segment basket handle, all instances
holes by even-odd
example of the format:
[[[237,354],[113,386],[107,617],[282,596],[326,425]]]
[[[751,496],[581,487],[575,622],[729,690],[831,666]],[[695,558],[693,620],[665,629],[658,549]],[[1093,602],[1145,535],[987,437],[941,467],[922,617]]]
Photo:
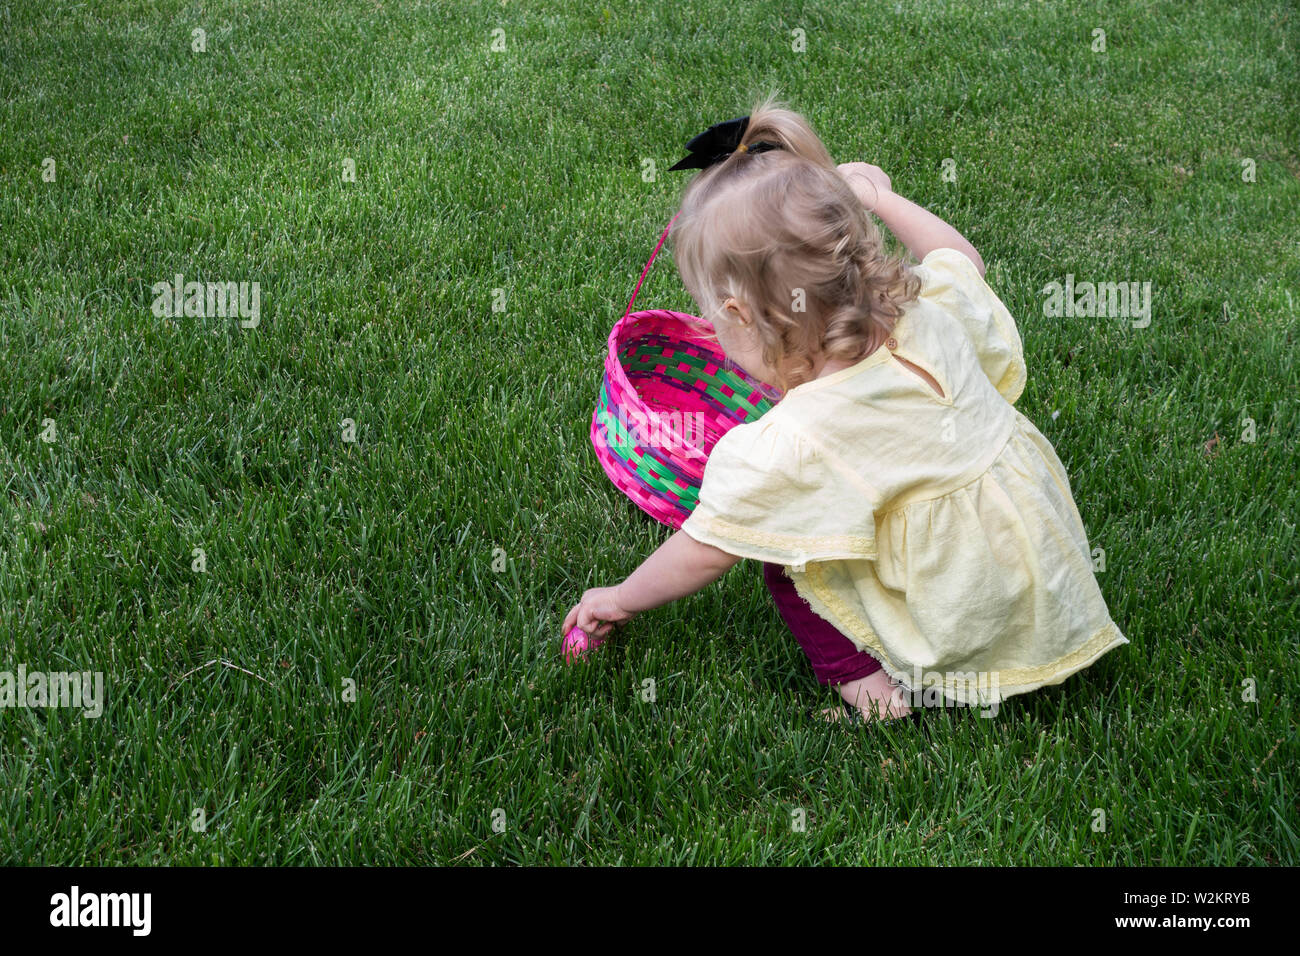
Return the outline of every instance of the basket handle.
[[[630,300],[624,315],[624,320],[631,313],[636,297],[643,281],[650,267],[661,248],[673,224],[680,213],[680,210],[670,221],[668,225],[663,232],[654,250],[651,254],[637,282]]]

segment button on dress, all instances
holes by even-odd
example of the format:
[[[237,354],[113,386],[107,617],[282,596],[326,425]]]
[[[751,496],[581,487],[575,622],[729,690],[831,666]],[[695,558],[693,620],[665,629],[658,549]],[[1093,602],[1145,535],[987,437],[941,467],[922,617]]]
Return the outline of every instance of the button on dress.
[[[681,527],[690,537],[741,557],[780,564],[811,608],[881,662],[888,674],[912,690],[934,689],[953,701],[977,706],[1062,681],[1128,641],[1112,620],[1093,572],[1091,548],[1063,466],[1048,439],[1014,406],[1027,380],[1021,340],[1009,312],[964,253],[939,248],[915,267],[923,285],[918,299],[907,306],[886,343],[854,366],[794,388],[759,420],[733,428],[715,444],[705,468],[698,506]],[[894,355],[924,370],[941,386],[943,397]]]

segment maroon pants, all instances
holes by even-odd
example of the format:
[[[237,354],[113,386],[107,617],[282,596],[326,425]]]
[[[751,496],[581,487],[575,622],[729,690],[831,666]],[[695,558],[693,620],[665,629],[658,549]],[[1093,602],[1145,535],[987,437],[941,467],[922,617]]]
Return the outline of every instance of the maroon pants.
[[[845,636],[826,620],[817,615],[798,593],[781,565],[764,562],[764,579],[781,615],[811,663],[818,681],[826,686],[849,682],[871,674],[881,668],[879,661],[865,651],[861,651]]]

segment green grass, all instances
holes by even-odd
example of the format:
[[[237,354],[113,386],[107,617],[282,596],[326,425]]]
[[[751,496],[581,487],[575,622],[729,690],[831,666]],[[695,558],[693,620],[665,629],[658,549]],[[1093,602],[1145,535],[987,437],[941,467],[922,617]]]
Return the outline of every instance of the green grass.
[[[15,3],[0,6],[0,670],[102,670],[108,704],[98,721],[68,711],[0,709],[0,863],[468,863],[1293,864],[1300,860],[1297,802],[1297,309],[1300,299],[1297,10],[1285,3],[882,3],[672,3]],[[591,665],[566,670],[556,654],[560,618],[585,586],[617,582],[665,536],[605,480],[586,437],[606,338],[685,182],[667,171],[687,138],[774,86],[812,121],[837,160],[878,162],[902,193],[950,220],[975,243],[1022,331],[1030,373],[1020,408],[1047,434],[1066,465],[1092,544],[1107,551],[1100,586],[1130,644],[1062,685],[1011,699],[991,722],[968,712],[928,713],[929,730],[816,727],[801,714],[824,694],[748,563],[699,596],[642,617]],[[1041,287],[1065,277],[1154,283],[1153,324],[1043,317]],[[262,322],[153,316],[150,286],[179,272],[188,279],[260,282]],[[666,255],[645,282],[640,304],[694,311]],[[207,53],[190,51],[192,28],[207,29]],[[791,52],[791,29],[806,30],[807,52]],[[958,182],[942,181],[943,159],[956,159]]]

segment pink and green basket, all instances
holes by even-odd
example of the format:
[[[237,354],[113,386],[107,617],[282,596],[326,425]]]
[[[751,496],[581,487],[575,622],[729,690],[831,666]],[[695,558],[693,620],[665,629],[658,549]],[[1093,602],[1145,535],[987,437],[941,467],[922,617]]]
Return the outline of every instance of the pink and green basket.
[[[678,529],[696,506],[706,460],[717,440],[735,425],[756,420],[773,405],[777,394],[729,361],[711,337],[712,325],[696,316],[667,310],[631,311],[642,283],[677,216],[673,217],[644,267],[623,317],[610,332],[603,379],[589,434],[601,465],[614,484],[649,516]]]

